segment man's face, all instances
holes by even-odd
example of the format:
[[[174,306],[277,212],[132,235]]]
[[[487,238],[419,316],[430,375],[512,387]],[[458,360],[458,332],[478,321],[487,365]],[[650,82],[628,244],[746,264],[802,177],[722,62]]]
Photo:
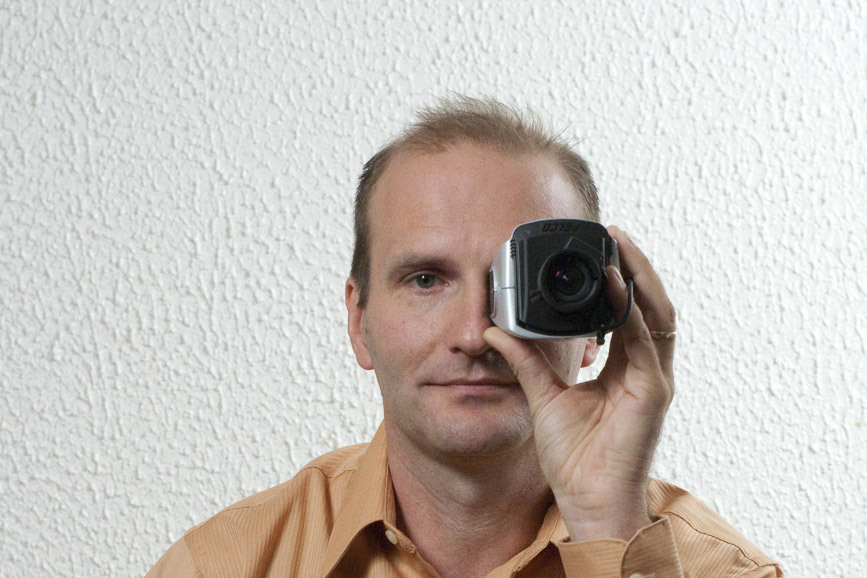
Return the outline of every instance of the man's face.
[[[532,440],[532,424],[525,395],[502,357],[485,342],[482,332],[489,327],[487,275],[497,250],[519,223],[545,218],[582,217],[576,193],[556,161],[540,156],[512,156],[479,145],[459,144],[439,153],[398,153],[378,182],[370,206],[370,278],[366,308],[358,309],[358,286],[351,278],[347,284],[350,338],[360,366],[374,370],[382,393],[389,443],[404,443],[427,454],[448,459],[496,453],[523,447]],[[550,362],[566,383],[574,383],[583,358],[587,364],[596,350],[594,343],[581,340],[549,340],[540,343]]]

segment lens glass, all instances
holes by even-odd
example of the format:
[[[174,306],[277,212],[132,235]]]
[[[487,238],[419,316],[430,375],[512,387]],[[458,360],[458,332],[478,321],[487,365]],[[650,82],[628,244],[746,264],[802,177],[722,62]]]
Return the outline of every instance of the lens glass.
[[[586,278],[585,271],[573,260],[561,259],[562,262],[555,263],[551,270],[550,287],[553,294],[557,296],[561,296],[568,299],[579,293],[586,282]]]
[[[574,251],[564,251],[551,257],[544,268],[540,279],[543,293],[548,301],[556,308],[562,311],[569,311],[574,310],[595,294],[598,283],[592,272],[592,264],[585,255]]]

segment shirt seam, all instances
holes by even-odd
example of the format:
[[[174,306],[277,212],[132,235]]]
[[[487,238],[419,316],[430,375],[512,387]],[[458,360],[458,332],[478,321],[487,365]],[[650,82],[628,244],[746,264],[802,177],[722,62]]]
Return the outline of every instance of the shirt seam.
[[[724,544],[726,544],[738,550],[743,558],[754,564],[756,568],[773,566],[777,566],[777,563],[763,564],[758,562],[738,545],[719,537],[704,531],[700,530],[695,526],[691,522],[681,515],[670,511],[665,511],[664,513],[672,517],[676,517],[684,522],[695,532],[711,538]]]
[[[316,465],[309,465],[302,468],[299,472],[299,474],[304,472],[306,470],[316,470],[320,472],[325,478],[330,479],[334,479],[339,477],[346,473],[354,473],[358,471],[358,467],[357,465],[352,468],[341,467],[341,469],[334,474],[330,475],[320,466]]]

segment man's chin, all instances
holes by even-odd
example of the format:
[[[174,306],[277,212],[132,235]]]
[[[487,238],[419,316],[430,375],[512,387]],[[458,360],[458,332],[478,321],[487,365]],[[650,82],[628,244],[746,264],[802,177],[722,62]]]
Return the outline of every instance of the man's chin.
[[[436,455],[440,460],[459,462],[485,460],[522,450],[532,443],[532,423],[528,412],[515,415],[487,415],[483,412],[475,411],[463,412],[459,411],[445,419],[433,423],[427,422],[423,430],[417,432],[415,443],[424,447],[422,451],[430,455]]]

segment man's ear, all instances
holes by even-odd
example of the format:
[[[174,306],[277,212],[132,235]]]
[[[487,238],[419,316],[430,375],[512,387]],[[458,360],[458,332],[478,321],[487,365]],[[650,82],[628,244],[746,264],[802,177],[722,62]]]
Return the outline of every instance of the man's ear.
[[[359,305],[360,291],[360,287],[358,283],[353,277],[349,277],[346,282],[345,287],[345,302],[348,316],[347,321],[347,330],[358,365],[367,371],[373,369],[372,359],[368,350],[363,330],[363,321],[364,311]]]
[[[585,349],[583,355],[581,367],[583,368],[591,365],[595,360],[601,348],[596,339],[597,338],[587,338],[585,344]]]

